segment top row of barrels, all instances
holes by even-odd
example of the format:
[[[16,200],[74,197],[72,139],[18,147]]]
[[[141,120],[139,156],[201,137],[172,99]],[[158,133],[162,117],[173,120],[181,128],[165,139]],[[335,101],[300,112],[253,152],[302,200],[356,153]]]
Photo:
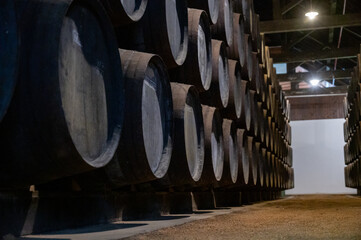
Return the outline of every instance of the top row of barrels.
[[[105,166],[113,159],[121,137],[126,138],[126,143],[143,144],[138,152],[129,147],[125,154],[135,159],[140,153],[146,155],[153,175],[160,177],[166,172],[167,166],[162,166],[162,158],[167,159],[168,166],[172,148],[173,116],[169,111],[176,103],[172,101],[169,80],[194,85],[191,89],[198,92],[203,103],[219,108],[223,114],[232,119],[241,119],[238,123],[248,130],[255,131],[255,119],[252,124],[248,114],[252,105],[259,117],[264,108],[272,120],[268,125],[282,142],[282,149],[289,148],[291,139],[287,109],[287,102],[282,95],[268,50],[259,32],[259,16],[255,14],[252,0],[154,0],[150,1],[94,0],[2,0],[0,4],[0,149],[2,153],[0,172],[0,185],[17,186],[40,183],[77,174]],[[137,131],[147,131],[148,135],[138,139]],[[241,92],[249,87],[247,99]],[[149,118],[159,112],[160,119]],[[244,82],[234,80],[237,74]],[[126,82],[127,78],[140,80]],[[128,118],[139,114],[137,119]],[[120,48],[134,51],[119,50]]]
[[[71,1],[59,0],[55,1],[21,0],[3,0],[0,7],[1,18],[0,27],[0,60],[1,64],[0,75],[0,90],[1,94],[0,105],[0,120],[2,119],[9,105],[15,86],[17,77],[21,71],[18,67],[20,59],[24,59],[25,49],[27,54],[33,54],[34,60],[41,59],[41,54],[47,49],[53,48],[51,54],[56,54],[56,50],[61,41],[72,41],[76,44],[82,42],[81,49],[86,54],[95,42],[94,37],[100,38],[96,41],[103,41],[104,48],[115,47],[114,29],[118,36],[118,46],[125,49],[147,52],[160,55],[166,64],[168,68],[175,68],[184,64],[193,65],[192,59],[187,60],[188,52],[198,51],[198,65],[205,69],[199,69],[201,85],[200,90],[208,90],[211,80],[209,70],[205,61],[209,60],[210,43],[206,41],[210,38],[224,41],[229,57],[239,61],[242,66],[246,64],[246,56],[253,51],[261,50],[260,44],[261,40],[258,26],[259,16],[254,14],[253,0],[191,0],[187,2],[183,0],[152,0],[151,3],[146,0],[125,1],[121,0],[95,0],[87,1],[77,0]],[[208,18],[200,17],[198,12],[189,11],[190,7],[204,10]],[[199,35],[206,35],[195,39],[188,39]],[[248,62],[248,66],[252,72],[252,63]],[[39,68],[45,69],[42,64],[37,64]],[[39,31],[36,36],[34,31]],[[192,83],[197,86],[197,82]],[[197,22],[197,18],[201,23]]]

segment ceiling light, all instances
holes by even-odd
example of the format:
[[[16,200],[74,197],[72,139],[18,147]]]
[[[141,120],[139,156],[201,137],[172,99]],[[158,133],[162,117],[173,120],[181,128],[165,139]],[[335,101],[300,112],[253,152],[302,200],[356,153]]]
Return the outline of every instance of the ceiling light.
[[[319,13],[315,11],[312,11],[308,12],[304,15],[307,17],[311,20],[315,19],[315,17],[319,15]]]
[[[318,79],[312,79],[311,81],[310,79],[310,84],[313,86],[317,86],[319,84],[320,80]]]

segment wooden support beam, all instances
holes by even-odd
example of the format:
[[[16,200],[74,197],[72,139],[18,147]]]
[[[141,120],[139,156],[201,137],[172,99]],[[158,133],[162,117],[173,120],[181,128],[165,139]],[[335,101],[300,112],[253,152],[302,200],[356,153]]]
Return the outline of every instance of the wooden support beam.
[[[321,96],[315,96],[291,97],[289,98],[290,110],[291,115],[290,118],[291,121],[300,120],[326,119],[343,118],[344,116],[344,95],[342,96],[332,95],[328,96],[323,95]]]
[[[286,14],[287,12],[291,10],[298,5],[304,1],[302,0],[292,0],[292,1],[285,5],[282,9],[282,15]]]
[[[261,33],[267,34],[287,32],[303,31],[334,28],[341,27],[361,26],[361,13],[357,13],[355,14],[338,15],[322,16],[318,16],[315,20],[311,20],[305,17],[304,18],[286,19],[282,20],[264,21],[260,22]]]
[[[322,51],[313,51],[297,53],[291,52],[285,52],[281,54],[276,54],[270,56],[273,58],[273,63],[289,63],[302,62],[311,61],[322,60],[333,59],[338,58],[339,59],[356,57],[359,52],[360,52],[359,48],[336,48],[334,49],[326,49]]]
[[[281,10],[280,4],[280,0],[272,0],[273,4],[273,19],[282,19]]]
[[[342,95],[347,93],[347,87],[349,86],[339,86],[341,87],[336,87],[324,88],[314,87],[306,89],[289,90],[285,91],[284,92],[287,98],[288,97],[304,96],[319,95]]]
[[[330,80],[334,78],[337,79],[347,79],[351,78],[351,73],[352,69],[348,69],[344,71],[340,70],[332,71],[312,72],[295,73],[285,74],[278,74],[277,77],[280,82],[298,82],[307,81],[312,78],[316,78],[322,80]]]
[[[348,32],[361,39],[361,34],[355,32],[347,28],[344,28],[344,30]]]
[[[309,37],[314,31],[310,31],[308,32],[301,37],[297,39],[290,42],[285,48],[286,49],[290,49],[296,45],[301,42],[305,39]]]

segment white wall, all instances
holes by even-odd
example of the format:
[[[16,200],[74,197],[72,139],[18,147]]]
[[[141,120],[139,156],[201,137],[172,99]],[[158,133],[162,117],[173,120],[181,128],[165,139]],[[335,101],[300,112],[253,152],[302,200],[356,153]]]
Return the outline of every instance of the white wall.
[[[343,127],[344,119],[329,119],[325,120],[291,121],[292,132],[293,164],[295,172],[295,188],[286,192],[286,194],[302,194],[325,193],[356,193],[356,190],[345,187],[344,176],[344,161],[343,148],[344,144],[343,137]]]

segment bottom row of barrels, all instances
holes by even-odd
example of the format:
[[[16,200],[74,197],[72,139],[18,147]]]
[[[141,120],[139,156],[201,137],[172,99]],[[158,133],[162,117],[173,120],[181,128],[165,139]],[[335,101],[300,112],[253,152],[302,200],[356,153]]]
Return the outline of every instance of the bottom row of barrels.
[[[358,159],[349,164],[344,168],[345,174],[345,183],[346,187],[361,189],[361,164],[359,159]]]
[[[177,83],[170,83],[170,92],[172,96],[173,112],[166,111],[168,102],[162,98],[159,92],[167,92],[165,87],[161,88],[159,83],[150,77],[155,73],[147,70],[147,75],[138,90],[142,92],[140,100],[134,93],[137,88],[133,80],[132,87],[133,91],[126,91],[126,108],[127,115],[123,135],[123,139],[115,156],[109,164],[102,168],[66,179],[61,179],[57,183],[74,182],[83,190],[110,189],[118,189],[131,185],[135,186],[140,190],[167,191],[171,188],[174,190],[191,191],[198,188],[208,188],[240,191],[251,188],[283,190],[293,188],[294,184],[294,173],[286,158],[279,157],[245,129],[239,128],[236,120],[223,118],[220,109],[201,104],[198,92],[194,86]],[[40,187],[46,189],[48,185],[52,189],[52,183]],[[135,113],[137,109],[141,109],[139,116]],[[128,89],[131,83],[126,83]],[[173,131],[173,141],[170,140]],[[143,131],[134,131],[139,128]],[[132,101],[130,105],[127,101]]]

